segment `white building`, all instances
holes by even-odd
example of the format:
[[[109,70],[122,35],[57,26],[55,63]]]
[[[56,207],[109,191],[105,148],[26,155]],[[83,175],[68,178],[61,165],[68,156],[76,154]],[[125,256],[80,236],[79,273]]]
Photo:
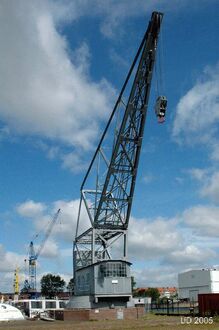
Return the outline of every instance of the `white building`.
[[[213,269],[204,269],[200,270],[193,270],[182,273],[178,275],[179,298],[182,299],[190,299],[190,301],[198,301],[198,294],[205,293],[219,293],[219,270]]]

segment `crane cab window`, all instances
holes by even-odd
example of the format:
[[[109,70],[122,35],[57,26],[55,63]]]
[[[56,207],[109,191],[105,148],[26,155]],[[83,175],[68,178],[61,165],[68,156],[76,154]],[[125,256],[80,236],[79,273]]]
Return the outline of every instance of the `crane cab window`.
[[[107,263],[104,265],[100,265],[100,271],[103,275],[105,277],[125,277],[127,276],[126,265],[127,264],[121,263],[116,262],[118,263],[109,262],[111,263]]]

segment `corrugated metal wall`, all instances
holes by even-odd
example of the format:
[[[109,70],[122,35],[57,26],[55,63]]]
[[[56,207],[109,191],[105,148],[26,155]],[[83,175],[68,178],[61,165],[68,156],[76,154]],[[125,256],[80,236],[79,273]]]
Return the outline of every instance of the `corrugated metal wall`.
[[[218,314],[219,314],[219,293],[211,293],[207,294],[200,294],[198,295],[199,309],[199,314],[202,316],[212,316]]]

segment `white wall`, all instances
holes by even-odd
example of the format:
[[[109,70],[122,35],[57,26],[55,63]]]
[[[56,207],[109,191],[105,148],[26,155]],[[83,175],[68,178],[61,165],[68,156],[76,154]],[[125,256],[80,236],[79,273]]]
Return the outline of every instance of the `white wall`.
[[[211,271],[211,292],[214,293],[219,293],[219,271]]]
[[[198,299],[198,294],[203,293],[219,293],[219,271],[217,270],[211,270],[207,269],[209,270],[193,270],[179,274],[178,277],[179,294],[179,298],[184,299],[186,298],[192,300],[197,301]]]

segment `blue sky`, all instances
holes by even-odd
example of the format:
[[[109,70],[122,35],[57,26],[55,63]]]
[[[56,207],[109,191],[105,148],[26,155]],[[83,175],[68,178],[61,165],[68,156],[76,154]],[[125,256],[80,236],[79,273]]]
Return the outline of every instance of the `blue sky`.
[[[219,199],[219,151],[218,142],[219,106],[218,17],[219,1],[177,1],[128,1],[99,0],[45,1],[2,0],[0,14],[0,42],[1,46],[0,73],[0,198],[0,291],[12,291],[13,273],[16,266],[20,267],[21,286],[25,276],[24,260],[27,256],[28,244],[35,234],[42,231],[60,206],[61,215],[38,261],[38,279],[47,272],[59,273],[67,282],[72,276],[72,242],[75,230],[80,186],[90,160],[106,123],[148,23],[152,10],[161,10],[164,14],[159,50],[162,74],[154,75],[149,108],[129,230],[129,253],[133,273],[139,286],[168,286],[177,285],[177,273],[188,269],[218,266]],[[168,100],[167,118],[164,125],[158,125],[153,110],[156,94],[156,83],[161,81]]]

